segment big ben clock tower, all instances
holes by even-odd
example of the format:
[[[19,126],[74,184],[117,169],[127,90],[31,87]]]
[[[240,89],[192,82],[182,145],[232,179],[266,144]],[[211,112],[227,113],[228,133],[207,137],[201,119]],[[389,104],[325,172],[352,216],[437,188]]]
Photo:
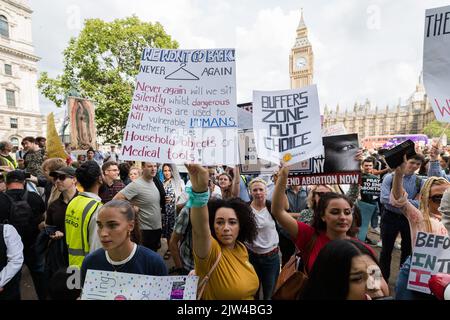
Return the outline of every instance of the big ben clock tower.
[[[308,39],[308,30],[305,24],[303,16],[303,9],[302,9],[300,22],[297,28],[297,37],[294,45],[292,49],[289,58],[289,67],[291,83],[291,88],[297,88],[305,86],[312,84],[313,80],[313,54],[312,47]]]

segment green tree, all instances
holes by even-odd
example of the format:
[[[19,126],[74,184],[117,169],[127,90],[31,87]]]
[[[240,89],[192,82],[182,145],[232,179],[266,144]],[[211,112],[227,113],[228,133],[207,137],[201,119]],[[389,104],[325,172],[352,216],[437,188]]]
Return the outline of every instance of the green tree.
[[[424,127],[424,132],[427,136],[431,138],[434,137],[440,137],[445,129],[445,133],[449,138],[450,136],[450,129],[448,126],[447,128],[447,123],[443,123],[436,120],[434,120]]]
[[[88,19],[77,38],[71,38],[68,46],[64,51],[64,72],[55,78],[50,78],[47,72],[41,73],[38,85],[43,95],[60,107],[66,103],[66,98],[76,92],[78,96],[95,100],[97,133],[111,143],[117,143],[121,141],[131,104],[133,92],[136,84],[135,79],[139,69],[141,55],[145,47],[177,48],[178,44],[164,30],[163,26],[159,23],[142,22],[135,16],[122,19],[118,19],[111,22],[106,22],[99,19]]]

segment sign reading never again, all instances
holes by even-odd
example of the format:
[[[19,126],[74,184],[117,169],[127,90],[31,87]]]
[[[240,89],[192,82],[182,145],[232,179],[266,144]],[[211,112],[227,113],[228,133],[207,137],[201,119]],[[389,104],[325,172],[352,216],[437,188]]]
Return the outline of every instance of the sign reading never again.
[[[143,51],[141,64],[127,125],[124,134],[122,151],[120,158],[126,160],[181,164],[188,163],[199,163],[205,165],[226,164],[233,165],[237,163],[237,126],[235,49],[175,50],[148,48]]]

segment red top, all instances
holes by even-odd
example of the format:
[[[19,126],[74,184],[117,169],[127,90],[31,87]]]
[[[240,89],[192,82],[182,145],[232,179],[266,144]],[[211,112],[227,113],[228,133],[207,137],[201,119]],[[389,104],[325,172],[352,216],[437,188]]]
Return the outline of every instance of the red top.
[[[298,233],[297,238],[294,242],[298,250],[303,253],[308,245],[310,240],[315,232],[315,229],[309,225],[298,221]],[[320,231],[316,239],[315,243],[311,250],[308,260],[307,267],[308,273],[311,269],[320,251],[327,243],[331,241],[328,237],[324,231]],[[359,241],[369,249],[373,254],[376,257],[374,250],[369,246],[358,239],[353,238],[353,240]],[[306,257],[302,256],[304,262]]]

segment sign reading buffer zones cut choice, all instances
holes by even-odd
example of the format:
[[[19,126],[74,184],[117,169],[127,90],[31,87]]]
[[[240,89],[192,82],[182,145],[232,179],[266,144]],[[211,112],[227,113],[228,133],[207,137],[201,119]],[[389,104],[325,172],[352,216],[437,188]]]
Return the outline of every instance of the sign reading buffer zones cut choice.
[[[126,160],[181,164],[188,163],[198,163],[204,165],[215,165],[219,164],[234,165],[238,162],[237,143],[237,122],[235,49],[174,50],[147,48],[143,53],[130,113],[124,135],[121,159]]]
[[[263,91],[254,91],[253,96],[253,123],[255,131],[256,146],[259,158],[278,164],[282,161],[288,164],[293,164],[319,155],[323,153],[320,113],[317,90],[317,86],[313,85],[297,89],[265,92]]]

